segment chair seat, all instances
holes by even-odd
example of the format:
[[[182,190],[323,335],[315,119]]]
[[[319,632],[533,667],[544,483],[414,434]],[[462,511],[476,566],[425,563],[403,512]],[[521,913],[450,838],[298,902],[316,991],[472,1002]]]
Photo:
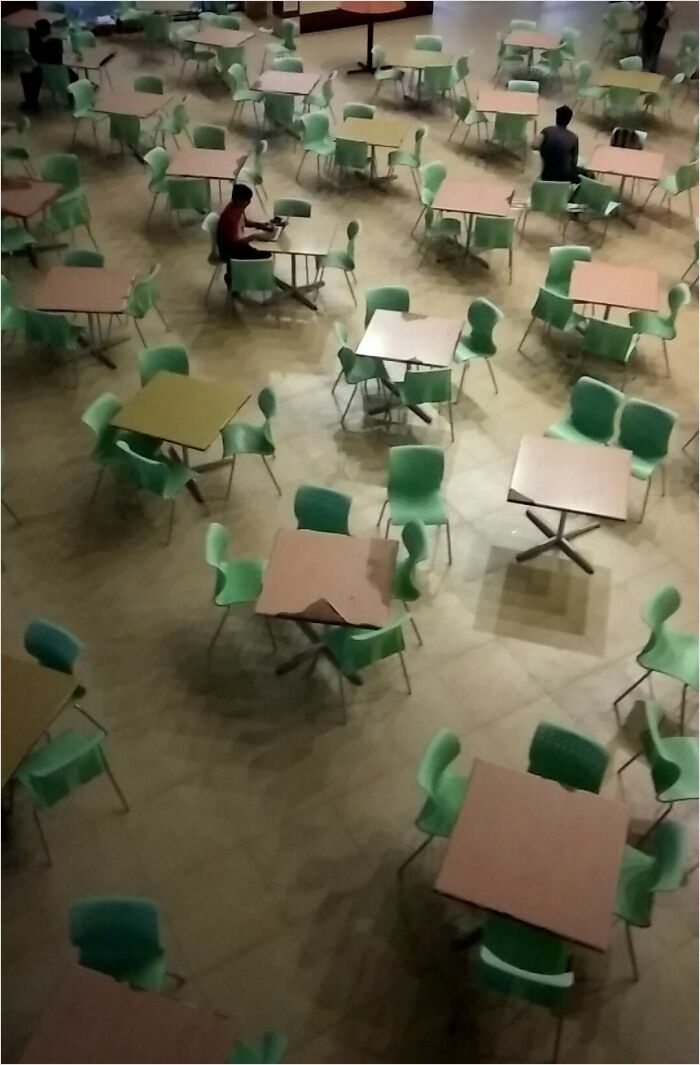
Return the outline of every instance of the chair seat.
[[[421,164],[416,156],[410,152],[397,149],[389,152],[388,157],[388,162],[389,166],[405,165],[416,169]]]
[[[660,648],[653,648],[648,653],[639,655],[637,661],[640,666],[674,678],[689,686],[694,692],[699,690],[699,650],[698,637],[692,633],[674,632],[669,634],[670,640]]]
[[[698,738],[677,736],[664,739],[664,748],[670,758],[680,768],[680,774],[677,781],[663,792],[657,792],[657,798],[662,802],[672,802],[686,800],[698,799],[699,795],[698,776]]]
[[[26,757],[16,771],[17,780],[26,788],[37,806],[50,806],[66,796],[74,787],[87,782],[102,772],[104,767],[104,758],[101,752],[103,733],[87,734],[70,728],[53,737]]]
[[[472,109],[463,120],[463,124],[468,127],[478,124],[485,124],[488,122],[487,117],[483,112]]]
[[[225,584],[215,597],[215,603],[220,606],[227,606],[251,602],[257,599],[260,593],[265,565],[264,560],[259,558],[248,558],[231,560],[223,564],[222,568],[225,575]]]
[[[262,102],[264,94],[260,91],[251,89],[237,89],[232,95],[233,102],[245,102],[249,101],[256,102]]]
[[[325,255],[319,257],[320,261],[324,268],[337,268],[346,271],[353,271],[355,267],[354,261],[348,253],[342,250],[332,250]]]
[[[657,860],[655,856],[643,852],[632,846],[624,846],[623,858],[613,911],[615,915],[630,924],[640,927],[650,926],[653,901],[653,894],[649,887],[652,871]]]
[[[426,800],[416,820],[416,826],[427,835],[449,838],[460,811],[467,785],[467,778],[460,774],[445,772],[441,778],[439,784],[439,801],[437,802],[431,797]]]
[[[596,444],[605,443],[606,441],[597,440],[579,431],[567,417],[550,426],[543,435],[550,437],[576,443],[587,444]]]
[[[215,59],[217,54],[215,50],[202,49],[200,50],[195,48],[192,59],[193,58],[197,61],[209,61]]]
[[[324,139],[312,142],[303,147],[305,151],[312,151],[320,155],[332,155],[335,151],[335,141],[330,138],[324,138]]]
[[[454,353],[454,358],[456,363],[463,363],[472,359],[483,358],[489,358],[490,354],[483,352],[476,351],[470,348],[465,338],[460,338]]]
[[[421,521],[426,525],[438,525],[447,523],[447,516],[444,504],[437,491],[424,497],[408,497],[404,498],[393,496],[389,501],[389,513],[392,524],[401,527],[412,521]]]
[[[118,981],[143,990],[160,991],[163,985],[166,972],[166,961],[164,952],[160,951],[153,957],[143,962],[122,967],[119,963],[114,964],[114,959],[103,958],[99,959],[90,958],[90,963],[87,967],[96,971],[102,972]]]
[[[388,68],[384,69],[375,69],[374,76],[376,80],[384,81],[387,80],[401,80],[404,76],[404,71],[397,68]]]
[[[632,453],[631,458],[631,475],[637,479],[645,481],[649,479],[653,474],[658,465],[662,460],[661,458],[654,460],[646,460]]]
[[[673,195],[679,194],[679,188],[675,174],[669,174],[661,179],[656,186]]]
[[[675,331],[673,325],[665,319],[662,315],[652,312],[632,312],[629,317],[629,322],[636,332],[657,337],[668,340],[675,338]]]
[[[447,218],[438,218],[426,231],[426,236],[430,239],[459,239],[461,235],[461,224],[460,219],[449,217]]]
[[[224,456],[226,457],[238,454],[272,454],[274,449],[269,443],[260,427],[246,423],[231,422],[222,429],[221,434]]]

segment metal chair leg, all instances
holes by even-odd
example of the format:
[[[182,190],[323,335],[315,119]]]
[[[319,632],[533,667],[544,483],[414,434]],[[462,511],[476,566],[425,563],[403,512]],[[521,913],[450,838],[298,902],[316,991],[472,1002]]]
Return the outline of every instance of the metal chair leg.
[[[134,318],[133,321],[138,334],[142,344],[146,347],[146,342],[138,321],[138,319]]]
[[[207,653],[208,657],[212,652],[215,644],[222,630],[231,608],[227,607],[220,622],[218,623],[217,627],[208,647]]]
[[[452,555],[452,551],[451,534],[449,521],[445,522],[447,539],[448,557],[448,564],[452,564],[453,559]]]
[[[340,422],[341,426],[344,426],[345,420],[356,393],[359,386],[355,385],[348,401]]]
[[[555,1037],[553,1051],[552,1062],[555,1063],[558,1061],[564,1017],[563,1013],[560,1009],[557,1014],[557,1021],[555,1033]]]
[[[658,818],[652,823],[637,843],[640,848],[657,827],[657,826],[663,822],[668,815],[669,817],[675,803],[671,802]]]
[[[491,359],[487,356],[486,361],[487,368],[490,374],[494,388],[496,394],[498,394],[498,386],[496,380],[495,374],[491,364]]]
[[[403,673],[407,688],[408,694],[412,694],[412,690],[409,675],[406,666],[404,657],[403,652],[399,651],[399,657]]]
[[[613,702],[613,707],[619,724],[620,724],[620,720],[618,707],[620,702],[646,679],[652,672],[652,670],[647,670],[641,677],[619,695]]]
[[[261,458],[266,470],[273,482],[276,488],[278,495],[281,497],[282,494],[281,489],[276,479],[272,470],[268,464],[265,456],[261,456]]]
[[[186,978],[178,974],[168,970],[165,974],[165,976],[171,978],[175,983],[175,990],[180,990],[186,983]]]
[[[169,330],[169,325],[160,309],[157,304],[152,304],[161,321],[165,328]]]
[[[21,525],[21,522],[14,510],[10,506],[3,498],[0,502],[2,503],[2,507],[9,513],[14,520],[17,525]]]
[[[406,603],[403,603],[416,636],[418,641],[419,645],[423,646],[423,641],[416,622],[414,617],[411,612],[410,612]]]
[[[271,624],[269,617],[264,618],[266,628],[271,642],[272,646],[273,653],[276,653],[276,642],[273,630]]]
[[[231,456],[230,471],[227,489],[226,496],[227,500],[230,496],[230,495],[235,467],[236,454]]]
[[[53,866],[53,862],[48,844],[38,812],[36,805],[33,810],[34,819],[42,846],[49,866]]]
[[[534,323],[535,319],[531,318],[530,322],[517,347],[517,351],[522,351],[522,347]]]
[[[407,867],[430,843],[434,837],[432,836],[428,836],[421,843],[398,868],[397,875],[400,878]]]
[[[638,983],[639,980],[639,972],[631,931],[631,926],[625,921],[625,932],[631,966],[633,974],[633,980]]]
[[[120,800],[124,808],[125,812],[130,812],[130,809],[126,799],[113,773],[109,764],[105,758],[104,760],[105,770],[112,784],[114,789]]]
[[[640,525],[644,519],[648,501],[650,492],[651,484],[651,475],[647,481],[647,485],[644,497],[643,504],[639,521]]]
[[[388,498],[382,505],[376,525],[378,529],[381,525],[381,522],[386,508],[388,504]]]
[[[617,771],[617,775],[621,775],[632,763],[642,756],[643,752],[644,751],[640,750],[634,755],[625,762]]]
[[[687,698],[688,684],[683,684],[681,705],[680,722],[680,734],[683,735],[684,731],[685,720],[686,702]]]
[[[331,394],[334,395],[338,385],[343,376],[343,370],[341,369],[337,376],[333,386],[332,387]]]

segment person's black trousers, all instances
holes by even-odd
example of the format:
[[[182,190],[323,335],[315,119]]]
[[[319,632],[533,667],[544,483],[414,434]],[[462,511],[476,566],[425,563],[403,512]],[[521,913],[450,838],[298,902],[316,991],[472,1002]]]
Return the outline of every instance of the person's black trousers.
[[[656,28],[652,30],[642,30],[641,35],[641,42],[643,65],[644,69],[652,72],[656,72],[660,53],[665,36],[666,30]]]

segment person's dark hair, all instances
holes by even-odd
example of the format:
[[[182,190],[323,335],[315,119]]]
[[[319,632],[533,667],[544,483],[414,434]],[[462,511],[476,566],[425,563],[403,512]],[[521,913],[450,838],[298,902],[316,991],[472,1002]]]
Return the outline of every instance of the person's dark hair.
[[[238,184],[238,183],[233,186],[231,197],[231,203],[248,203],[252,200],[253,194],[251,188],[243,184]]]
[[[41,18],[36,21],[35,26],[35,30],[40,37],[45,37],[50,35],[51,31],[51,27],[50,22],[46,19]]]
[[[556,124],[565,127],[569,124],[573,116],[572,109],[567,105],[562,105],[556,109]]]

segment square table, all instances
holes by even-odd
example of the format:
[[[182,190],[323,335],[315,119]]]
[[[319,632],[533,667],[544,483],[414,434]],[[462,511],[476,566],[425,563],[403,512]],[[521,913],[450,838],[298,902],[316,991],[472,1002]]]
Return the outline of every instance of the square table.
[[[32,660],[16,658],[3,653],[1,669],[2,715],[2,787],[6,784],[24,758],[52,723],[69,700],[77,687],[75,677],[42,666]]]
[[[102,113],[136,117],[140,119],[147,119],[170,104],[172,96],[166,95],[129,90],[118,90],[108,92],[100,91],[92,109],[97,112]]]
[[[82,77],[88,77],[89,73],[97,72],[101,79],[103,71],[110,88],[113,89],[110,74],[108,68],[109,63],[116,57],[117,51],[113,48],[97,45],[84,48],[78,52],[71,51],[64,52],[63,63],[70,68],[84,72]]]
[[[212,26],[198,31],[193,31],[181,37],[184,41],[205,47],[224,48],[236,48],[241,46],[254,36],[254,32],[229,29]]]
[[[588,166],[594,173],[621,177],[619,192],[621,198],[628,179],[637,180],[659,181],[664,171],[665,157],[663,153],[635,149],[606,146],[600,146],[595,149]]]
[[[335,131],[336,139],[348,140],[367,144],[372,147],[383,147],[393,149],[400,147],[414,127],[411,123],[405,120],[381,116],[370,118],[351,117],[344,119]]]
[[[52,202],[64,193],[64,188],[60,184],[31,179],[27,177],[3,177],[1,182],[2,198],[2,214],[22,219],[25,223],[29,218],[42,211]]]
[[[2,22],[14,27],[22,29],[33,29],[38,19],[46,19],[51,25],[66,19],[66,14],[34,9],[21,9],[17,11],[2,17]]]
[[[539,93],[534,93],[496,89],[481,89],[478,94],[476,109],[485,113],[520,115],[536,119],[539,113]]]
[[[646,71],[623,70],[616,68],[608,68],[603,70],[598,74],[595,84],[605,87],[616,87],[633,89],[645,94],[657,93],[661,90],[664,80],[663,75]]]
[[[210,381],[191,376],[160,371],[144,387],[126,402],[110,424],[117,428],[134,432],[182,446],[185,464],[189,465],[188,449],[204,451],[210,447],[223,427],[230,421],[249,398],[249,394],[238,387],[221,381]],[[229,459],[190,467],[202,471],[230,464]]]
[[[598,305],[605,307],[604,317],[608,319],[611,307],[618,307],[625,310],[639,310],[659,312],[659,277],[657,269],[604,263],[600,262],[575,262],[572,270],[569,294],[570,299],[575,303]]]
[[[356,351],[357,355],[375,357],[384,360],[443,369],[451,365],[456,347],[463,328],[463,320],[380,309],[374,312]]]
[[[185,177],[202,178],[220,181],[235,181],[238,173],[247,157],[247,153],[242,149],[228,149],[224,150],[190,147],[186,147],[178,150],[168,164],[166,177]]]
[[[231,1020],[209,1010],[150,991],[135,989],[94,970],[76,967],[68,978],[61,983],[51,1004],[42,1016],[20,1059],[24,1063],[192,1063],[213,1063],[227,1061],[235,1039]]]
[[[622,803],[585,791],[570,790],[553,781],[476,758],[472,768],[460,814],[450,836],[436,888],[441,894],[514,918],[602,952],[608,947],[617,885],[630,815]]]
[[[290,282],[275,276],[275,284],[288,297],[294,299],[313,310],[317,310],[317,304],[310,298],[310,294],[317,292],[324,283],[318,276],[318,260],[331,250],[337,227],[330,230],[323,228],[319,229],[310,219],[293,218],[290,225],[280,228],[272,239],[254,241],[253,246],[260,250],[269,252],[272,256],[290,256]],[[300,258],[306,266],[306,283],[302,285],[298,276]],[[311,258],[313,262],[315,276],[312,282],[309,277],[308,265]]]
[[[274,70],[266,70],[260,76],[253,87],[257,90],[266,93],[285,95],[302,96],[306,97],[311,93],[321,77],[320,72],[293,72]]]
[[[559,34],[544,31],[516,29],[511,31],[505,39],[504,45],[524,49],[530,52],[537,50],[550,50],[558,48],[561,43],[561,38]]]
[[[465,246],[465,256],[469,254],[471,242],[474,215],[493,217],[509,217],[511,213],[511,200],[514,193],[514,186],[491,179],[483,179],[471,180],[462,178],[446,177],[440,186],[432,204],[433,210],[464,215],[468,219]]]
[[[385,60],[385,65],[401,69],[417,71],[416,97],[412,99],[414,103],[420,104],[420,94],[426,68],[454,67],[455,56],[450,53],[419,49],[395,49],[389,48],[389,53]],[[412,98],[404,91],[404,100]]]
[[[556,531],[530,510],[526,510],[526,517],[548,538],[545,542],[520,553],[515,558],[519,562],[535,557],[547,551],[559,549],[590,575],[595,571],[590,563],[572,547],[570,541],[599,527],[599,521],[566,533],[566,520],[572,513],[621,521],[626,521],[629,484],[631,472],[631,453],[623,448],[577,443],[541,436],[522,436],[507,497],[511,502],[560,511],[560,517]]]
[[[117,368],[105,353],[102,341],[99,319],[100,315],[123,315],[126,301],[136,272],[127,268],[114,268],[74,267],[61,265],[50,269],[34,298],[34,306],[39,310],[62,313],[85,314],[87,317],[93,355],[112,369]]]

